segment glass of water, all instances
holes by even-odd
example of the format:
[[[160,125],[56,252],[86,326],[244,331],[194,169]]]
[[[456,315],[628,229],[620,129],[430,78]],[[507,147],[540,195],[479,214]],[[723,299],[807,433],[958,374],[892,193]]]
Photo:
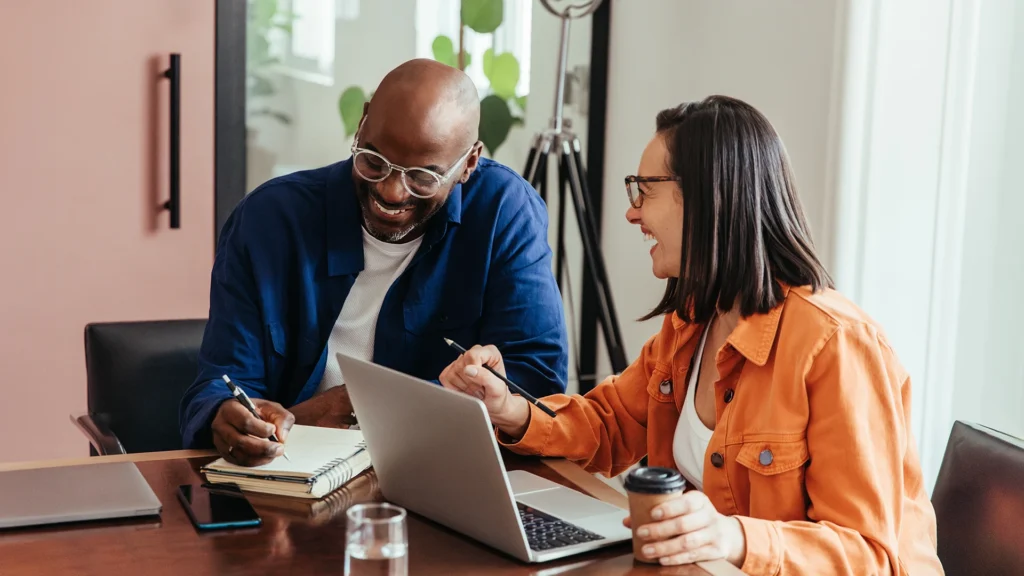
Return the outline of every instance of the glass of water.
[[[403,508],[386,503],[365,503],[350,507],[347,511],[347,524],[345,562],[345,574],[353,576],[375,575],[386,576],[406,576],[408,572],[408,543],[406,519],[407,513]]]

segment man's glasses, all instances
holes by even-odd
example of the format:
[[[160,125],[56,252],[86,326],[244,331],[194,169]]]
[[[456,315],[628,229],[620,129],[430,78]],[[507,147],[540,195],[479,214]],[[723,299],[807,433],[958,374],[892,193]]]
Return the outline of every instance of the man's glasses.
[[[638,184],[645,183],[676,182],[682,180],[678,177],[674,176],[627,176],[625,179],[626,190],[631,206],[638,209],[643,205],[644,193]]]
[[[439,174],[429,169],[417,167],[405,168],[391,163],[382,155],[375,151],[358,147],[358,133],[350,150],[353,156],[353,167],[360,176],[366,180],[373,182],[382,182],[391,175],[392,171],[396,171],[400,173],[403,186],[411,195],[423,199],[432,197],[438,193],[446,181],[454,174],[456,170],[469,156],[475,146],[466,151],[445,174]]]

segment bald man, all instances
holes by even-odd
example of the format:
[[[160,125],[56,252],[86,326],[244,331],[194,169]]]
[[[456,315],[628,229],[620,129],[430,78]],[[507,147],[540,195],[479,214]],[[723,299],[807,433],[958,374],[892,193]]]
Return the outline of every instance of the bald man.
[[[366,106],[348,159],[336,164],[273,179],[247,195],[224,224],[213,269],[209,318],[200,354],[198,377],[182,399],[180,418],[184,447],[215,447],[227,460],[244,465],[262,465],[283,452],[280,444],[267,440],[273,432],[284,441],[293,423],[342,427],[354,422],[336,352],[359,357],[434,382],[457,355],[443,343],[446,336],[467,347],[490,343],[501,349],[508,376],[537,397],[566,390],[567,344],[561,299],[552,274],[545,205],[525,180],[508,168],[480,156],[478,94],[472,80],[459,70],[430,60],[412,60],[388,73]],[[252,398],[265,422],[255,418],[231,397],[222,375],[227,375]]]

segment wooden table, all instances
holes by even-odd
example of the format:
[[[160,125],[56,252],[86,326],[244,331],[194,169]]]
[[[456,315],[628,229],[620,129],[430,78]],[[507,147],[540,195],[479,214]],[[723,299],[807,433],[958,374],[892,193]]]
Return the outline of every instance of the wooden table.
[[[0,464],[0,470],[129,460],[134,461],[164,506],[160,517],[0,530],[0,575],[75,574],[171,574],[192,576],[234,574],[342,574],[344,565],[345,509],[354,503],[382,499],[373,470],[368,471],[320,502],[250,493],[249,498],[264,520],[259,528],[198,533],[175,496],[178,485],[203,481],[197,469],[214,458],[206,451],[182,451],[15,464]],[[629,543],[544,564],[526,564],[412,513],[408,516],[409,570],[410,575],[455,574],[533,575],[622,574],[736,575],[741,573],[725,561],[670,568],[634,563]],[[560,460],[538,460],[506,455],[508,469],[524,469],[619,506],[626,504],[621,494],[573,464]]]

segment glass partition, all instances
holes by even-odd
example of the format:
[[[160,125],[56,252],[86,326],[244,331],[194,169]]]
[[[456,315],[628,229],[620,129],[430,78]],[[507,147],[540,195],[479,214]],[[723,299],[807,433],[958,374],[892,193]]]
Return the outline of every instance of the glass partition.
[[[553,115],[561,21],[534,0],[248,0],[246,106],[247,192],[273,177],[294,171],[326,165],[346,158],[363,106],[387,71],[411,58],[431,58],[465,70],[477,85],[481,100],[481,139],[485,145],[484,154],[522,172],[535,134],[547,127]],[[590,17],[572,21],[565,113],[584,143],[590,48]]]

